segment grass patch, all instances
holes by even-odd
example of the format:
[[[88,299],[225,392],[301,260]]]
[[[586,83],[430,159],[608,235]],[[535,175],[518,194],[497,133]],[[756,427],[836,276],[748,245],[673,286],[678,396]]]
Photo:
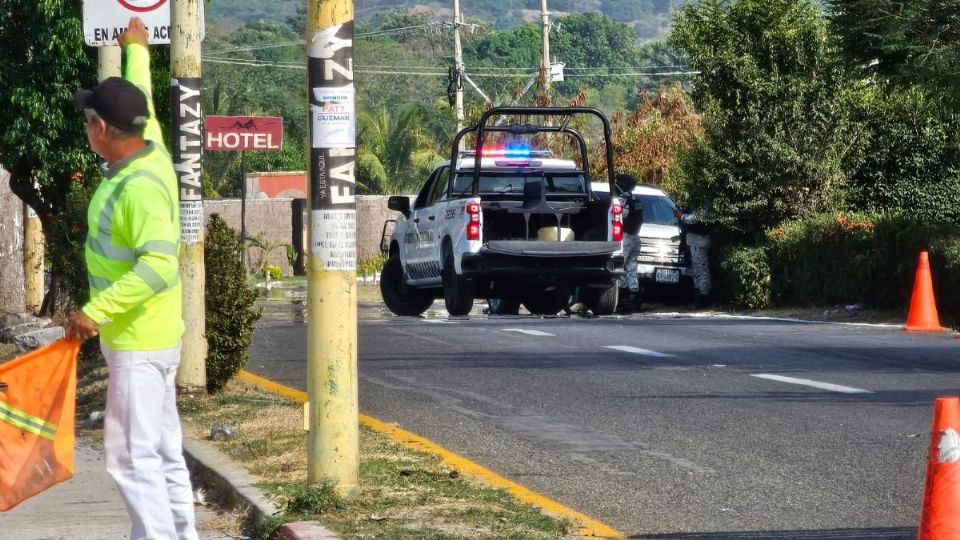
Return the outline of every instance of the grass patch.
[[[211,442],[261,480],[260,488],[283,510],[283,515],[268,521],[257,534],[257,538],[267,538],[274,528],[285,522],[303,520],[317,520],[343,538],[476,539],[542,539],[575,538],[573,526],[567,521],[544,515],[538,507],[520,502],[504,490],[480,484],[445,466],[436,455],[406,448],[363,426],[360,430],[360,496],[348,501],[340,498],[329,486],[307,484],[306,435],[303,429],[302,404],[275,397],[245,382],[233,380],[219,395],[181,400],[182,418],[200,434],[209,434],[213,426],[227,424],[237,429],[237,435],[227,440]]]

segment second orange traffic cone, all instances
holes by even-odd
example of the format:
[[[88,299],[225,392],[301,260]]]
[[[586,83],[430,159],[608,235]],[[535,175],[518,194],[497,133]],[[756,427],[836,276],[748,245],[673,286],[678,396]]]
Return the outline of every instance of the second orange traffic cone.
[[[903,329],[907,331],[926,332],[938,332],[944,330],[939,321],[934,295],[928,255],[928,251],[920,251],[915,280],[907,323]]]
[[[954,540],[960,537],[960,434],[960,397],[939,397],[936,401],[924,493],[921,519],[917,540]]]

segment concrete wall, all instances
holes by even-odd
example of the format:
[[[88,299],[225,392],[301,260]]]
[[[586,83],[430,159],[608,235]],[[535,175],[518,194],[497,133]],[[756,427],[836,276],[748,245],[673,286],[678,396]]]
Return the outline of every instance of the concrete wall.
[[[261,234],[270,242],[292,243],[292,199],[248,199],[246,206],[246,228],[248,237],[254,237]],[[380,254],[380,241],[385,219],[395,219],[396,213],[387,209],[387,196],[357,196],[357,206],[358,262],[368,260]],[[228,224],[239,232],[240,224],[241,203],[239,199],[213,199],[204,201],[204,209],[207,220],[212,213],[218,213]],[[268,262],[279,266],[283,275],[292,275],[292,269],[288,261],[285,247],[279,246],[266,257]],[[254,265],[263,255],[258,249],[252,248],[249,264]],[[304,226],[307,227],[307,219],[304,215]]]
[[[25,294],[23,252],[23,234],[24,230],[22,201],[9,190],[9,173],[0,167],[0,312],[25,312]]]

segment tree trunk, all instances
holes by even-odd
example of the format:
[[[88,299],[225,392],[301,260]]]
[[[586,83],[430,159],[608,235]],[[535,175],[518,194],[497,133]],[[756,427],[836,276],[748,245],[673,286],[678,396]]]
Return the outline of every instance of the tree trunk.
[[[23,257],[23,234],[24,230],[23,203],[10,189],[10,177],[8,172],[0,168],[0,312],[24,312],[26,308],[25,303],[25,289]]]

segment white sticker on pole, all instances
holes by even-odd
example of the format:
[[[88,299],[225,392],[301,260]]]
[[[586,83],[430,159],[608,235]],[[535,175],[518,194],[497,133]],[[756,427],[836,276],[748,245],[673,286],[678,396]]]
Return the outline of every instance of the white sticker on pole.
[[[339,270],[352,271],[356,270],[356,210],[312,210],[311,215],[311,255],[320,259],[324,270]]]
[[[184,243],[196,243],[201,241],[205,218],[204,220],[203,200],[196,201],[180,201],[180,208],[181,241]]]
[[[170,0],[83,0],[83,27],[85,44],[96,47],[108,45],[118,45],[117,38],[126,28],[131,17],[139,17],[144,23],[147,30],[148,44],[169,44],[171,30]],[[197,2],[199,12],[200,35],[202,40],[205,33],[203,6],[204,2]]]
[[[339,88],[319,87],[313,88],[314,98],[314,103],[310,106],[313,125],[312,148],[321,148],[355,147],[355,132],[356,128],[355,113],[355,88],[351,85]]]

